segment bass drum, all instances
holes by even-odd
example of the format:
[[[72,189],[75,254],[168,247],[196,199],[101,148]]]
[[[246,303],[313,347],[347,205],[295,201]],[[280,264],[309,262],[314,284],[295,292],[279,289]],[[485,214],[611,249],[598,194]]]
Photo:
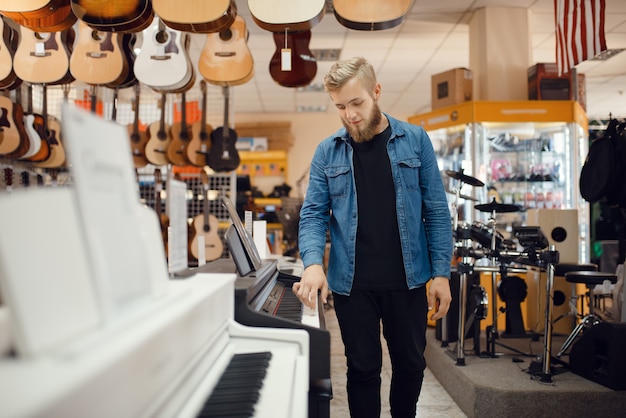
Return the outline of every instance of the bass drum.
[[[484,248],[491,249],[492,241],[492,230],[481,222],[474,222],[471,227],[471,235],[472,239]],[[504,250],[504,240],[502,234],[495,230],[495,240],[496,250]]]

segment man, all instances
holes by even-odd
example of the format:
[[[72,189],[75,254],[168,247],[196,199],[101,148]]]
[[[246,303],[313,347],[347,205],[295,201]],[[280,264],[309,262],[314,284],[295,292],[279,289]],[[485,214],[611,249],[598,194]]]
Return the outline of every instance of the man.
[[[304,304],[313,308],[319,291],[324,303],[331,290],[347,359],[347,392],[351,416],[355,418],[379,417],[381,408],[380,396],[382,357],[380,323],[389,350],[392,366],[390,397],[391,414],[394,418],[414,417],[426,366],[423,353],[426,345],[427,310],[434,310],[431,319],[441,319],[448,310],[451,300],[449,278],[452,249],[451,221],[445,193],[433,148],[429,138],[422,128],[393,118],[381,112],[378,106],[381,89],[371,65],[361,57],[335,63],[324,79],[325,88],[338,112],[344,127],[318,145],[311,163],[309,185],[300,215],[298,247],[305,267],[301,280],[293,286],[293,291]],[[330,228],[331,246],[327,278],[322,266],[327,228]],[[428,298],[424,285],[431,279]]]

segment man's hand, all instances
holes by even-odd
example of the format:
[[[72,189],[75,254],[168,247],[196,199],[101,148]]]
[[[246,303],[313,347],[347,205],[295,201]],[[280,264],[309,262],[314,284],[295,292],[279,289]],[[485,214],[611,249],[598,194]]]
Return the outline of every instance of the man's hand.
[[[321,291],[321,298],[323,303],[327,303],[328,289],[328,285],[325,273],[321,265],[314,264],[309,266],[305,269],[299,282],[294,283],[292,290],[293,292],[303,304],[313,309],[316,305],[318,291]]]
[[[432,320],[437,320],[443,318],[448,311],[452,300],[449,279],[445,277],[435,277],[432,281],[429,287],[428,302],[428,310],[431,311],[435,309],[430,318]]]

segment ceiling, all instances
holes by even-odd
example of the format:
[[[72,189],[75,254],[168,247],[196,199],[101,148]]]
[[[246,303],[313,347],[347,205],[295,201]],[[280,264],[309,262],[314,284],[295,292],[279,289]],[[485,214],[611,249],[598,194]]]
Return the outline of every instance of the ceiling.
[[[377,31],[359,31],[346,28],[339,23],[333,13],[326,13],[320,22],[311,29],[312,34],[309,46],[311,50],[337,48],[341,50],[340,59],[364,55],[374,66],[383,89],[380,103],[383,110],[396,115],[411,115],[430,111],[431,75],[458,67],[469,67],[469,23],[475,10],[485,7],[518,7],[530,9],[532,59],[534,63],[555,62],[554,9],[553,0],[414,0],[412,7],[402,24],[394,28]],[[279,86],[269,74],[269,63],[276,49],[272,33],[257,26],[251,17],[247,0],[236,0],[238,14],[244,18],[250,34],[247,43],[254,60],[254,77],[245,84],[233,87],[231,97],[232,113],[295,113],[299,107],[326,107],[328,112],[334,112],[326,93],[322,91],[313,92]],[[618,117],[626,116],[626,51],[606,61],[588,61],[577,65],[577,72],[586,74],[587,112],[590,118],[608,118],[609,114]],[[609,49],[626,48],[626,0],[606,0],[606,40]],[[205,40],[205,35],[193,35],[190,53],[192,60],[200,54]],[[334,62],[318,61],[316,77],[311,84],[321,85],[323,76]]]

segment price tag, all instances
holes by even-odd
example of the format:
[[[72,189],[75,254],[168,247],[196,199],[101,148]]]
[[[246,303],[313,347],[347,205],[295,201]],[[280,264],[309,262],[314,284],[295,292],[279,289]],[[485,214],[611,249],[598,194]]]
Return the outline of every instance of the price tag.
[[[289,48],[282,48],[281,51],[281,71],[291,71],[292,69],[291,53],[291,49]]]

